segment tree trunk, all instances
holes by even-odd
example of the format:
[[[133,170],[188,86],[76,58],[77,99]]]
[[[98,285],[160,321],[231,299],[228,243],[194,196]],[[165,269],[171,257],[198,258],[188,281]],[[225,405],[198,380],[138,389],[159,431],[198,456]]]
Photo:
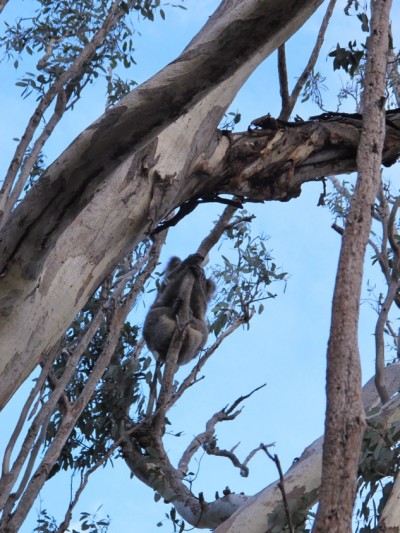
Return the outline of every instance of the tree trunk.
[[[358,178],[344,232],[333,301],[331,328],[328,349],[327,382],[327,408],[322,468],[322,481],[319,500],[319,506],[313,532],[318,533],[351,531],[353,510],[356,493],[357,473],[360,450],[366,422],[361,394],[361,370],[358,343],[358,322],[364,258],[372,221],[372,208],[379,190],[382,155],[385,127],[385,107],[386,72],[389,28],[390,0],[381,0],[374,3],[368,47],[366,76],[363,100],[364,122],[357,156]]]
[[[0,235],[0,333],[2,340],[0,364],[0,409],[45,354],[55,344],[98,285],[123,256],[147,235],[173,209],[198,194],[202,187],[202,176],[193,174],[194,165],[202,153],[212,153],[216,129],[225,111],[241,86],[261,61],[294,33],[323,1],[321,0],[252,0],[225,0],[178,59],[126,97],[81,134],[50,167],[43,178],[37,183],[11,215]]]

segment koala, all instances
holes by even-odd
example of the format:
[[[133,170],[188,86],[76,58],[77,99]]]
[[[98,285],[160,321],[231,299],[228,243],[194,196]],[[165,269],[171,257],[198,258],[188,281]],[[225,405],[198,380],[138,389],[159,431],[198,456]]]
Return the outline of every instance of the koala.
[[[159,288],[157,296],[146,317],[143,328],[143,335],[149,349],[159,361],[165,362],[171,340],[176,328],[178,314],[183,302],[189,302],[189,325],[187,333],[181,347],[177,362],[180,365],[187,363],[195,357],[206,343],[208,336],[208,329],[205,317],[208,304],[216,288],[213,280],[206,278],[202,265],[204,258],[199,254],[192,254],[182,261],[179,257],[172,257],[167,266],[164,278]],[[194,275],[194,281],[190,296],[184,294],[186,285],[185,280],[188,275]]]

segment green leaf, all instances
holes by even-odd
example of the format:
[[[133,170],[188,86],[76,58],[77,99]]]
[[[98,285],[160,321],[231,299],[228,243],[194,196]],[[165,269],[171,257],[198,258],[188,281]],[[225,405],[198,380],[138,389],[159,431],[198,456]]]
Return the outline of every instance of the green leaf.
[[[367,32],[369,32],[369,20],[367,15],[365,14],[367,13],[362,13],[357,15],[358,19],[361,21],[362,25],[362,31]]]

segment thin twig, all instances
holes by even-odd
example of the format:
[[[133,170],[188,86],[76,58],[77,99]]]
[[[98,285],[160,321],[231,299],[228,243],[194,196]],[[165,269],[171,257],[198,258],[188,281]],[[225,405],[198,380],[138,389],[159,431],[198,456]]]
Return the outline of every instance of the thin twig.
[[[292,518],[290,512],[289,505],[285,489],[285,482],[284,477],[279,459],[276,454],[272,455],[268,450],[268,446],[261,444],[260,447],[264,450],[267,455],[276,465],[279,475],[279,480],[278,487],[281,492],[288,524],[289,529],[290,533],[294,533],[295,530],[293,525]]]
[[[69,69],[62,73],[49,89],[43,97],[31,117],[12,158],[0,192],[0,216],[1,228],[6,222],[9,214],[15,205],[11,202],[16,194],[11,194],[12,190],[18,171],[38,126],[46,111],[50,106],[56,97],[60,97],[64,92],[64,88],[71,80],[82,76],[81,70],[91,59],[95,54],[97,49],[103,44],[106,37],[112,29],[126,13],[120,6],[120,0],[115,0],[111,6],[108,14],[101,27],[96,33],[91,40],[79,54]],[[48,135],[40,135],[41,141],[35,144],[35,151],[38,153],[47,139]],[[52,127],[50,133],[59,119],[57,111],[52,118]],[[24,175],[29,170],[28,167],[24,167]],[[17,188],[21,189],[21,183],[19,183]],[[31,160],[31,165],[35,162]],[[66,102],[61,106],[64,107]]]
[[[79,486],[75,493],[74,497],[70,503],[67,510],[63,521],[58,528],[56,533],[64,533],[69,526],[72,516],[72,512],[78,501],[81,495],[87,484],[90,475],[94,472],[108,460],[114,452],[120,445],[122,441],[122,437],[116,441],[114,443],[104,455],[90,468],[81,476],[81,481]]]
[[[285,121],[289,120],[291,114],[301,92],[317,61],[325,36],[326,31],[336,3],[336,0],[330,0],[319,30],[315,45],[306,66],[298,79],[290,96],[285,94],[285,86],[281,85],[280,89],[285,98],[282,97],[282,110],[278,118]],[[280,83],[285,84],[285,76],[286,64],[284,68],[280,63],[286,60],[280,49],[279,48],[280,55],[279,58],[279,67]],[[287,82],[287,73],[286,75],[286,84]]]
[[[400,269],[400,262],[399,247],[396,241],[396,235],[395,220],[400,203],[400,195],[396,200],[390,214],[387,226],[387,236],[392,249],[393,256],[392,260],[391,273],[386,295],[381,307],[375,330],[376,363],[375,366],[375,383],[382,403],[385,404],[390,400],[385,384],[385,361],[384,338],[384,329],[387,322],[390,309],[396,297],[399,285]]]
[[[2,474],[3,478],[10,473],[10,458],[16,442],[20,434],[34,400],[42,388],[44,384],[53,362],[57,354],[57,350],[53,349],[47,357],[44,365],[35,385],[30,393],[26,402],[25,403],[21,412],[15,428],[11,436],[4,453],[2,468]]]

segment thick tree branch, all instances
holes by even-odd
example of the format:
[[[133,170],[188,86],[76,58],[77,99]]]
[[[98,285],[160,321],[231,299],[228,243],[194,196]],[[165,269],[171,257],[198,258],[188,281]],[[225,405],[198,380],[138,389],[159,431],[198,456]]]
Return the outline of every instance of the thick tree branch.
[[[184,51],[181,56],[144,84],[121,100],[119,104],[109,110],[77,138],[57,161],[49,169],[42,183],[38,183],[28,195],[30,200],[23,201],[10,221],[15,231],[13,240],[17,244],[24,233],[46,212],[49,224],[49,207],[63,188],[63,197],[58,201],[56,210],[63,212],[74,196],[79,193],[81,210],[92,195],[82,194],[90,185],[91,191],[107,177],[115,167],[134,150],[138,151],[168,126],[169,122],[175,120],[217,88],[219,92],[228,80],[233,87],[227,94],[228,98],[213,121],[215,128],[231,99],[244,81],[242,73],[234,82],[232,78],[240,66],[252,64],[245,78],[276,46],[275,40],[285,40],[323,0],[273,0],[267,3],[262,0],[257,0],[244,4],[235,0],[225,0],[200,33]],[[290,14],[291,28],[287,26],[288,21],[280,14],[285,11]],[[73,182],[67,190],[62,186],[73,177]]]
[[[192,169],[202,154],[215,154],[215,131],[225,111],[244,82],[265,57],[291,36],[316,9],[323,0],[252,0],[248,1],[224,0],[218,10],[179,58],[123,99],[81,134],[52,165],[11,214],[0,234],[0,333],[4,347],[0,360],[0,409],[35,366],[41,354],[51,348],[108,273],[176,207],[205,191],[201,174],[194,180]],[[19,328],[22,322],[25,326],[23,336]]]
[[[79,215],[46,262],[46,275],[38,275],[43,268],[29,249],[19,251],[25,259],[18,260],[16,255],[0,279],[0,294],[8,294],[3,301],[5,317],[0,320],[3,344],[10,349],[1,353],[0,368],[13,353],[22,354],[29,359],[23,360],[19,354],[5,371],[3,385],[0,391],[0,399],[8,397],[18,381],[15,376],[25,375],[35,360],[39,344],[35,345],[29,331],[42,346],[60,325],[57,317],[59,313],[78,311],[79,302],[85,302],[93,290],[93,275],[103,276],[114,262],[116,253],[126,252],[124,246],[132,247],[136,240],[144,237],[140,233],[134,237],[130,234],[139,226],[148,227],[151,220],[150,230],[157,225],[156,219],[163,220],[162,210],[151,214],[145,192],[137,187],[148,187],[148,180],[140,179],[143,161],[140,157],[136,160],[140,167],[138,171],[131,168],[131,179],[125,181],[123,170],[115,175],[122,179],[119,187],[130,187],[137,177],[137,184],[126,196],[133,204],[114,198],[116,187],[107,188],[95,204]],[[153,198],[158,197],[165,215],[183,199],[182,193],[191,198],[230,193],[248,201],[288,200],[300,194],[301,184],[335,172],[355,171],[355,159],[362,122],[360,115],[344,115],[332,114],[309,122],[288,124],[273,120],[261,129],[229,136],[216,134],[213,143],[214,150],[206,160],[204,154],[197,158],[187,178],[189,185],[180,194],[180,199],[173,199],[176,191],[172,181],[168,186],[161,181],[154,189]],[[387,125],[383,159],[387,165],[393,164],[400,152],[400,131],[397,126],[400,113],[391,111]],[[37,298],[43,299],[43,313],[51,304],[51,299],[60,293],[60,283],[69,285],[61,303],[57,297],[57,304],[50,316],[46,313],[46,320],[41,320]],[[26,292],[31,287],[30,296],[24,297],[25,292],[12,292],[11,288],[17,281],[25,286]],[[24,331],[8,339],[15,321],[16,328],[22,321],[25,325]],[[81,286],[80,278],[73,274],[80,268],[90,281]],[[55,247],[56,235],[43,243],[44,249]],[[104,211],[114,205],[113,213],[104,225]],[[109,246],[106,252],[99,253],[106,242]],[[166,198],[171,195],[171,203],[167,209]],[[138,198],[146,200],[141,210]],[[84,236],[90,231],[90,245]],[[129,235],[134,240],[124,244]],[[136,218],[131,214],[139,209]],[[156,165],[153,154],[151,164]],[[40,282],[35,281],[35,276],[39,276]],[[29,349],[25,345],[29,338]],[[30,304],[35,311],[30,312]],[[9,246],[4,242],[5,250]]]

